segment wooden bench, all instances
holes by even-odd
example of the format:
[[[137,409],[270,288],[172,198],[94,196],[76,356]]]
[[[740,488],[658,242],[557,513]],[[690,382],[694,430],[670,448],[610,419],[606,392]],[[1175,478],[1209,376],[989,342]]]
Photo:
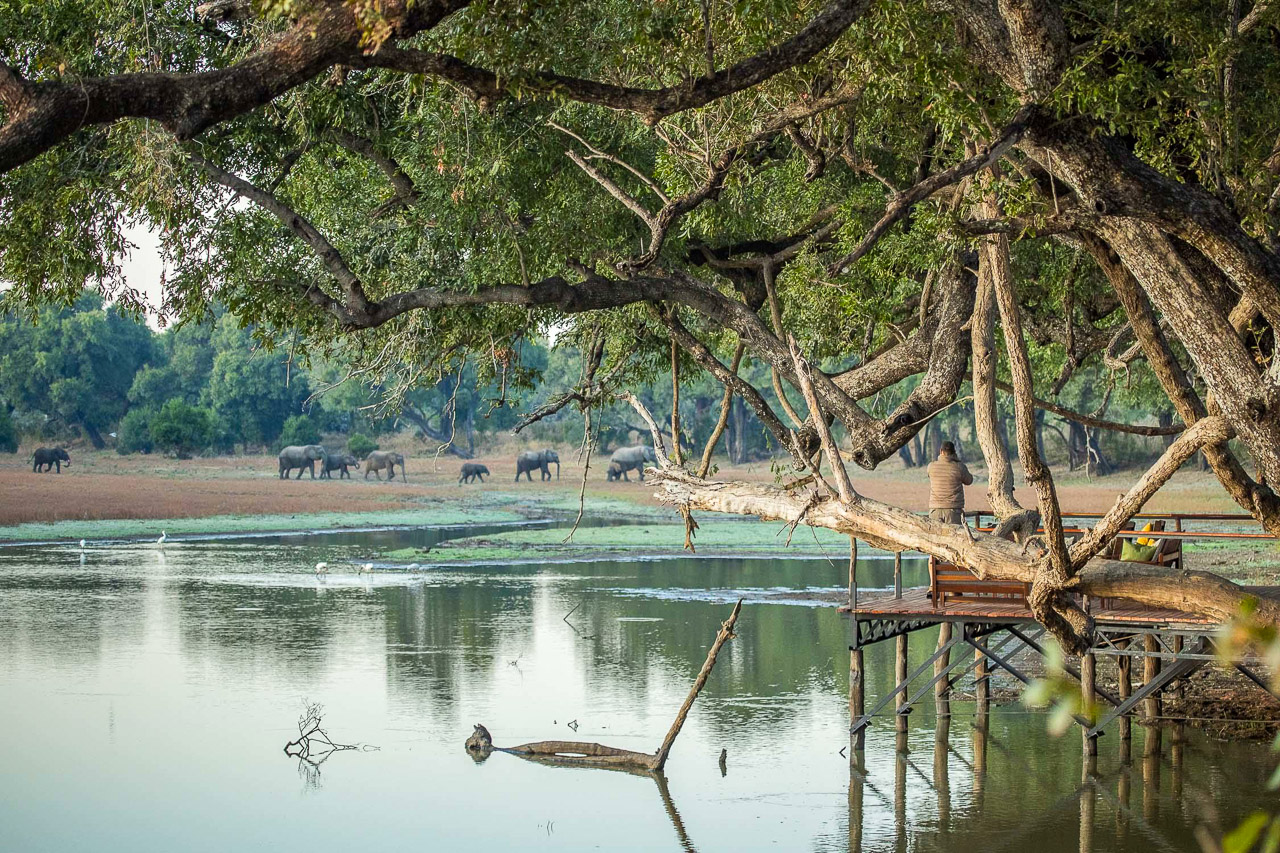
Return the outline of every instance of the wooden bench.
[[[981,579],[967,568],[931,557],[929,561],[930,583],[930,597],[934,607],[945,607],[948,598],[980,598],[1018,601],[1024,606],[1031,587],[1029,583],[1000,579]]]

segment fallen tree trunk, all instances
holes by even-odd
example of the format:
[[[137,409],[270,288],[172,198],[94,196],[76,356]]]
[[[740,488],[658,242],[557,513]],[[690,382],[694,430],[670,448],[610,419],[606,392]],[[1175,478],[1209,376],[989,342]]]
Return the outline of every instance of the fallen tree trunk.
[[[808,525],[836,530],[888,551],[915,550],[968,568],[982,578],[1004,579],[1030,583],[1035,580],[1038,560],[1014,542],[958,525],[944,524],[861,495],[852,505],[804,491],[759,484],[704,481],[676,469],[646,471],[658,485],[657,496],[662,502],[691,509],[731,513],[791,523],[799,519]],[[1121,597],[1154,607],[1171,608],[1223,621],[1238,615],[1243,604],[1258,598],[1242,587],[1212,573],[1186,570],[1175,571],[1139,563],[1095,558],[1087,562],[1063,588],[1099,597]],[[1256,618],[1280,625],[1280,601],[1270,598],[1257,600]]]
[[[739,598],[727,620],[723,622],[701,669],[657,752],[652,754],[615,748],[592,742],[560,741],[556,740],[533,742],[506,748],[494,746],[488,728],[476,723],[474,732],[467,740],[465,746],[478,760],[482,760],[494,751],[504,752],[539,762],[563,766],[595,767],[647,773],[662,773],[675,741],[694,703],[704,686],[713,669],[721,649],[726,642],[734,637],[733,628],[740,613],[743,600]]]

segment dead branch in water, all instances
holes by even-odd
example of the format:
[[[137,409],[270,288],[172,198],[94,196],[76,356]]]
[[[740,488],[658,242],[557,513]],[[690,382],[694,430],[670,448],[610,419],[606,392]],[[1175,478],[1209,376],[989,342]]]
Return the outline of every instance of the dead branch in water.
[[[476,760],[482,760],[494,751],[504,752],[540,762],[564,766],[597,767],[644,773],[661,773],[676,739],[682,728],[693,705],[714,668],[719,652],[726,642],[734,637],[733,629],[739,616],[743,600],[739,598],[727,620],[723,622],[700,671],[657,752],[652,754],[615,748],[591,742],[555,741],[532,742],[509,748],[494,747],[489,731],[481,724],[476,724],[474,732],[467,740],[465,746]]]
[[[337,752],[352,750],[371,751],[380,749],[376,746],[357,744],[341,744],[334,741],[322,726],[323,706],[318,703],[307,702],[297,722],[300,737],[287,743],[283,750],[286,755],[296,758],[315,768]]]

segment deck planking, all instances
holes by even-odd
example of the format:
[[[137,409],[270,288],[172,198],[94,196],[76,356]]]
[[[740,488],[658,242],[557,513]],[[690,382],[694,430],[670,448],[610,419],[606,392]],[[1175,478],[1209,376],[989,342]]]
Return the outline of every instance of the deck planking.
[[[1018,623],[1030,623],[1036,621],[1023,601],[972,596],[948,600],[944,607],[935,607],[929,596],[929,587],[904,588],[902,598],[895,598],[892,592],[859,595],[856,612],[851,613],[858,620],[886,619]],[[1153,607],[1122,599],[1094,599],[1090,611],[1098,625],[1161,627],[1205,627],[1219,624],[1213,619],[1173,609]],[[1250,587],[1250,591],[1262,595],[1273,596],[1280,595],[1280,589],[1274,587],[1262,588]],[[839,609],[845,613],[850,613],[849,607],[845,605]]]

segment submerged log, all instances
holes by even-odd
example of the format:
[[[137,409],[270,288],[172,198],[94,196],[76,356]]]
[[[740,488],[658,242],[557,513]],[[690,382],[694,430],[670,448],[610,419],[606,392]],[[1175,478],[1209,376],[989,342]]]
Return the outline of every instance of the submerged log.
[[[642,773],[661,773],[675,741],[696,699],[705,685],[723,645],[735,636],[733,632],[743,601],[739,598],[727,620],[723,622],[700,671],[657,752],[652,754],[616,748],[592,742],[548,740],[523,744],[513,747],[495,747],[487,727],[477,723],[472,734],[465,743],[465,748],[479,762],[495,751],[516,755],[529,760],[561,766],[596,767]]]

